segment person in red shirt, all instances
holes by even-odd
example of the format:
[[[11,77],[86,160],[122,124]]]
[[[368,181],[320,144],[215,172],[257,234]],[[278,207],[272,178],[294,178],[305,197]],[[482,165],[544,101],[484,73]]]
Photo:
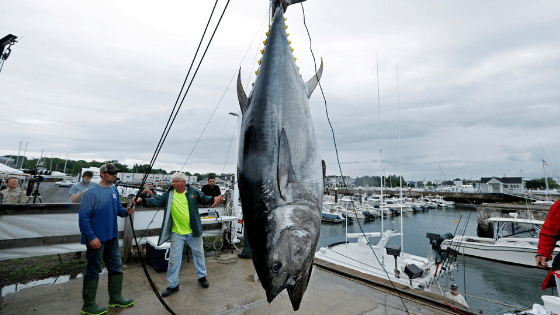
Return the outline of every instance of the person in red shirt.
[[[551,207],[544,223],[541,229],[539,236],[538,251],[535,259],[537,267],[542,268],[548,268],[548,261],[552,260],[552,254],[557,242],[560,238],[560,200],[557,200]],[[558,255],[553,259],[552,268],[549,274],[546,278],[543,284],[543,291],[547,286],[547,284],[553,272],[560,269],[560,255]]]

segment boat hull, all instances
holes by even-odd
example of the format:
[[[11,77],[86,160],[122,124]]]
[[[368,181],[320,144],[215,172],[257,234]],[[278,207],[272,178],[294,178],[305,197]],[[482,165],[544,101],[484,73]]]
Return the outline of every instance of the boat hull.
[[[454,238],[452,247],[460,253],[465,255],[507,263],[531,267],[537,267],[535,261],[535,256],[538,250],[537,246],[531,245],[526,242],[521,242],[524,244],[520,244],[514,240],[510,241],[502,241],[494,243],[493,239],[477,237],[465,237],[464,241],[459,237]],[[452,244],[452,240],[445,240],[441,245],[441,249],[445,250]],[[555,249],[553,255],[560,253],[560,249]],[[538,243],[538,238],[534,241]]]

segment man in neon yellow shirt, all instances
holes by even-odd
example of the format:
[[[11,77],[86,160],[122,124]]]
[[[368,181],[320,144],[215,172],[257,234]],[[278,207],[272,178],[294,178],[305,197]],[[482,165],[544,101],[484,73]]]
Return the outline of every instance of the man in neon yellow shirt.
[[[185,242],[191,248],[198,281],[203,288],[208,288],[209,284],[208,280],[206,279],[207,271],[205,267],[205,263],[202,234],[202,226],[199,212],[197,202],[203,204],[212,204],[218,197],[205,196],[202,192],[186,184],[187,176],[183,173],[174,173],[172,177],[173,187],[161,195],[143,200],[140,197],[135,203],[142,202],[145,207],[158,207],[165,206],[164,217],[158,243],[160,245],[171,238],[171,243],[169,257],[169,263],[167,273],[167,289],[163,291],[162,296],[166,297],[179,290],[179,272],[182,261],[182,255]]]

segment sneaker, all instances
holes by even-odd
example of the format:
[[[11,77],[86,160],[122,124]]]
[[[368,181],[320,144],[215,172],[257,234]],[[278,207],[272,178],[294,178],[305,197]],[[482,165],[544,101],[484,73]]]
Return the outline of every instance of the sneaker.
[[[206,288],[210,287],[209,286],[209,283],[206,278],[207,277],[201,277],[203,278],[199,278],[198,281],[200,283],[201,287]]]
[[[169,296],[174,293],[178,291],[179,291],[179,286],[178,286],[174,288],[169,288],[169,287],[165,289],[162,293],[162,297],[166,297]]]

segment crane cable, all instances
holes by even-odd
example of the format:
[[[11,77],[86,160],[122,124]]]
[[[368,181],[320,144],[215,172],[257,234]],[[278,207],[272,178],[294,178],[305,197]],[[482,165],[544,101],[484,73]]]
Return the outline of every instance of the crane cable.
[[[230,0],[228,0],[216,25],[213,33],[195,71],[179,105],[177,105],[180,98],[193,65],[209,25],[213,15],[214,11],[219,0],[216,0],[207,24],[186,77],[182,86],[179,94],[160,140],[144,176],[138,192],[138,196],[140,194],[155,161],[163,145],[179,111],[198,71],[203,60],[224,15],[229,4]],[[154,283],[149,274],[144,261],[141,255],[141,251],[138,249],[138,255],[145,274],[153,291],[166,310],[171,314],[176,315],[173,311],[165,302],[159,293]],[[130,221],[133,234],[137,248],[140,248],[136,237],[133,220],[131,216],[129,216]]]

